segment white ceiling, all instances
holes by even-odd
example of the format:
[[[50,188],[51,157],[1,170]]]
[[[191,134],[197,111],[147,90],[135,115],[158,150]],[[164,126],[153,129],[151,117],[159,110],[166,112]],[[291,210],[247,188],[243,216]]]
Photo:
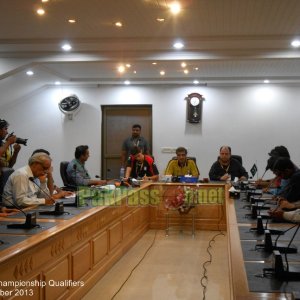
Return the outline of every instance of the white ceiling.
[[[40,0],[0,0],[0,103],[12,101],[58,80],[67,85],[120,84],[127,78],[134,84],[191,84],[194,79],[206,85],[259,83],[266,78],[275,83],[300,83],[300,49],[291,48],[290,44],[291,40],[300,36],[300,0],[178,0],[183,6],[182,12],[175,17],[169,13],[168,5],[171,0],[51,0],[43,5]],[[183,50],[172,50],[172,44],[178,37],[186,43]],[[130,63],[131,66],[124,75],[117,74],[117,66],[122,63]],[[60,47],[64,41],[69,41],[73,47],[71,52],[63,53]],[[43,17],[39,16],[34,12],[38,6],[43,6],[47,12]],[[180,65],[182,61],[186,62],[189,74],[184,74]],[[36,74],[29,78],[24,72],[31,68]],[[117,21],[123,21],[123,28],[118,28],[113,25]],[[72,17],[78,21],[73,25],[66,21]],[[165,18],[165,22],[156,22],[157,17]],[[159,70],[165,70],[165,77],[159,75]],[[158,65],[151,65],[155,61]]]

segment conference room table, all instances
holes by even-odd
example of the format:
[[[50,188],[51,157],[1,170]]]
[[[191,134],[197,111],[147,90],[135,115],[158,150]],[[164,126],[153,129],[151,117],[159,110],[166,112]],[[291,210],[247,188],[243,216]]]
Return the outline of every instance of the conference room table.
[[[36,211],[38,227],[30,229],[8,229],[6,225],[13,223],[24,223],[25,216],[22,212],[10,217],[0,218],[0,299],[11,299],[19,296],[23,299],[78,299],[87,293],[93,286],[140,238],[149,229],[166,230],[166,233],[183,228],[193,236],[193,231],[202,230],[216,230],[227,231],[230,275],[231,299],[281,299],[283,294],[277,291],[268,293],[251,291],[249,287],[241,242],[236,207],[237,200],[229,197],[229,185],[221,182],[211,183],[177,183],[149,182],[135,188],[127,188],[107,190],[93,190],[90,195],[87,193],[79,203],[78,207],[64,207],[64,213],[59,215],[42,215],[38,212],[55,209],[51,207],[32,207],[26,208],[26,212]],[[172,208],[173,202],[179,194],[193,200],[186,211],[179,211],[176,207]]]

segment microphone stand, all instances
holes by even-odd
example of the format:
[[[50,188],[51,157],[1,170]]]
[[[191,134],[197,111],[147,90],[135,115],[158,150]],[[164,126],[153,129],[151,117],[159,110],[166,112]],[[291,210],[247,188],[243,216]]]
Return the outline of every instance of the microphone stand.
[[[55,205],[55,210],[53,211],[44,211],[38,213],[41,215],[61,215],[65,213],[64,210],[64,206],[62,202],[56,202]],[[43,189],[42,189],[40,185],[39,185],[35,182],[33,177],[29,177],[29,180],[35,184],[39,189],[40,190],[48,197],[46,198],[52,198],[50,194]]]
[[[4,200],[6,201],[16,208],[21,212],[24,214],[26,219],[24,224],[14,223],[16,224],[9,224],[8,223],[7,228],[12,229],[31,229],[35,227],[40,227],[40,225],[36,223],[36,212],[33,212],[25,213],[24,210],[19,207],[19,206],[12,202],[7,199]]]
[[[273,244],[271,234],[269,230],[265,230],[265,236],[264,243],[258,244],[255,247],[256,251],[258,249],[262,249],[266,252],[272,252],[273,250],[277,250],[281,252],[282,253],[297,253],[297,247],[295,246],[291,247],[293,246],[291,244],[298,230],[299,229],[297,229],[294,234],[287,246],[286,245],[282,243],[278,243],[278,240],[280,236],[280,233],[277,237],[275,241],[274,246]],[[283,232],[283,234],[297,226],[299,225],[297,224],[291,227]]]
[[[263,269],[263,273],[265,274],[271,271],[275,276],[277,278],[281,280],[288,281],[300,281],[300,272],[299,268],[297,269],[294,267],[290,267],[289,264],[287,257],[287,250],[284,254],[286,265],[286,267],[284,267],[281,254],[279,250],[274,250],[273,253],[273,262],[274,268],[265,268]],[[291,228],[293,228],[297,225],[297,228],[294,233],[293,236],[288,245],[287,248],[289,248],[300,227],[300,223],[296,225]]]

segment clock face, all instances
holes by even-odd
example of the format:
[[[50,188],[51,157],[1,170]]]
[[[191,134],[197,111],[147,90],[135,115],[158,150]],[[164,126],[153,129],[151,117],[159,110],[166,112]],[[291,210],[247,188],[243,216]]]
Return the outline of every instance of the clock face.
[[[192,106],[196,106],[199,105],[200,101],[199,98],[195,97],[192,97],[190,100],[190,102]]]
[[[75,110],[79,107],[80,103],[79,98],[78,100],[77,96],[73,95],[65,98],[59,103],[60,108],[64,111],[67,112],[71,112]]]

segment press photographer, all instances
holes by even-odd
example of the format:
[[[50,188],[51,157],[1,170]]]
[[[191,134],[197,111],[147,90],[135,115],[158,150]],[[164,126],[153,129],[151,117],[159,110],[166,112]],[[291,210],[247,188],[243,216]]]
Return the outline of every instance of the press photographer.
[[[18,154],[21,148],[20,144],[26,145],[27,139],[23,139],[19,138],[15,135],[12,133],[8,135],[8,128],[9,124],[6,120],[0,119],[0,167],[5,167],[12,168],[16,162]]]

